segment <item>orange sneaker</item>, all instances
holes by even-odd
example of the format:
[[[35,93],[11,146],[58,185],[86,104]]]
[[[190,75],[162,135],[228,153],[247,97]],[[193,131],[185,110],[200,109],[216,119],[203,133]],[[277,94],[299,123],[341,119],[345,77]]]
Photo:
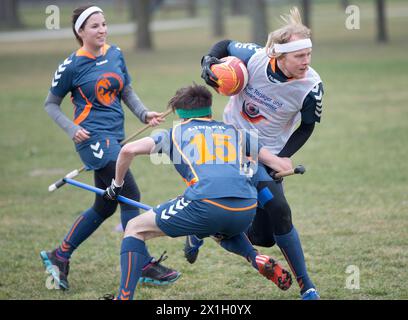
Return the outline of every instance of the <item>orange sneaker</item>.
[[[277,262],[272,258],[266,255],[256,255],[256,262],[258,267],[259,273],[266,277],[268,279],[275,283],[281,290],[285,290],[289,289],[292,283],[292,278],[290,273],[286,270]]]

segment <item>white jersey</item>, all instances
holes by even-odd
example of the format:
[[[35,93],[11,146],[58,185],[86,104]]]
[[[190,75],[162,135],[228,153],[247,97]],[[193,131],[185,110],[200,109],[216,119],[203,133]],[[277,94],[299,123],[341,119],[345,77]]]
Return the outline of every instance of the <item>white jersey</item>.
[[[247,65],[249,76],[248,84],[238,95],[232,96],[224,111],[224,122],[231,124],[237,127],[249,130],[254,129],[258,129],[259,140],[260,144],[266,147],[276,155],[280,152],[290,137],[301,117],[300,111],[304,101],[309,92],[321,82],[319,75],[310,66],[304,79],[292,80],[280,83],[275,83],[269,80],[267,73],[267,68],[271,58],[266,54],[265,50],[260,50],[252,56]]]

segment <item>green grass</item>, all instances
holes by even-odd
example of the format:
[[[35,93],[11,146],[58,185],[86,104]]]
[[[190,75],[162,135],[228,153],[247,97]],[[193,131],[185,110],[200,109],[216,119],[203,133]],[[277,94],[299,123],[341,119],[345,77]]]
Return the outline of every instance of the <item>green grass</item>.
[[[381,46],[374,42],[374,22],[363,18],[360,30],[349,31],[344,28],[344,14],[337,5],[325,4],[315,7],[313,67],[320,73],[325,85],[324,112],[313,136],[292,161],[306,165],[307,172],[304,176],[286,178],[285,184],[294,222],[300,234],[310,274],[324,299],[407,299],[408,229],[408,182],[407,147],[408,93],[406,89],[408,66],[407,18],[398,17],[389,18],[391,43]],[[119,252],[121,235],[112,231],[120,219],[118,213],[103,224],[73,255],[70,274],[71,290],[67,293],[45,289],[46,276],[39,258],[39,250],[50,249],[59,244],[77,216],[92,203],[93,194],[68,186],[50,194],[46,187],[65,173],[82,166],[71,142],[44,112],[43,105],[55,67],[77,48],[74,40],[63,42],[31,42],[0,45],[0,68],[3,80],[0,84],[1,128],[0,151],[0,176],[2,183],[0,194],[0,299],[94,299],[108,292],[115,292],[119,281]],[[149,244],[150,251],[156,256],[166,249],[170,257],[165,263],[183,272],[182,279],[168,288],[143,288],[136,293],[136,299],[270,299],[298,299],[298,290],[296,284],[287,292],[282,292],[258,275],[242,258],[226,253],[211,240],[207,241],[196,264],[190,265],[182,258],[183,239],[153,239]],[[182,31],[156,33],[154,52],[133,52],[132,36],[110,37],[110,43],[118,44],[124,51],[135,89],[146,105],[158,110],[164,110],[168,100],[178,88],[194,81],[201,84],[199,62],[201,56],[215,40],[207,30],[192,29]],[[153,206],[183,192],[184,185],[171,166],[152,166],[147,157],[136,160],[131,166],[142,192],[142,201]],[[249,36],[247,18],[229,19],[226,37],[247,41]],[[360,268],[360,290],[345,290],[346,267],[354,264]],[[142,126],[127,110],[126,133],[131,134]],[[216,95],[214,105],[219,119],[227,98]],[[262,251],[284,261],[278,249],[274,247]],[[391,10],[407,9],[405,2],[392,1]],[[92,184],[92,174],[83,172],[78,180]],[[67,98],[62,108],[68,115],[72,115],[72,107]],[[363,10],[371,10],[371,1],[360,4]],[[169,117],[166,126],[171,125],[173,118]],[[277,14],[271,14],[271,21],[275,21]]]

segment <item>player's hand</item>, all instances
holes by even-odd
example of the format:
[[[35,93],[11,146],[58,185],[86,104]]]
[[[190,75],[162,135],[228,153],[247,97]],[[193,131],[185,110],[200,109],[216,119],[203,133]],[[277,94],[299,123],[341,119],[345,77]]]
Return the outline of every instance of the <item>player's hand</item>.
[[[210,86],[216,88],[219,86],[216,82],[218,79],[215,75],[210,69],[211,65],[216,64],[222,63],[223,62],[219,59],[215,57],[206,55],[202,57],[201,64],[202,69],[201,78]]]
[[[114,201],[117,200],[117,196],[119,196],[123,187],[123,182],[121,186],[116,185],[114,178],[112,181],[111,186],[110,186],[106,189],[104,195],[103,193],[103,198],[106,200]]]
[[[279,170],[277,171],[274,169],[272,169],[269,173],[270,176],[277,182],[282,182],[283,180],[283,178],[282,177],[278,178],[276,177],[276,173],[293,169],[293,164],[291,159],[286,157],[279,157]]]
[[[153,111],[147,112],[147,113],[145,121],[152,127],[158,126],[159,125],[165,121],[165,118],[163,118],[163,113],[153,112],[155,111]]]
[[[74,137],[72,138],[75,143],[80,143],[90,138],[90,132],[83,128],[79,128],[75,133]]]

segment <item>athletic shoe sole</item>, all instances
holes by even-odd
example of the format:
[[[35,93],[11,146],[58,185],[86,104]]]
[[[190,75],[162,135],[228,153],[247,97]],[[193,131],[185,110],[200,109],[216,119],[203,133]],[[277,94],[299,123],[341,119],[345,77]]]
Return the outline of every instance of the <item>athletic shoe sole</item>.
[[[163,281],[157,280],[151,278],[145,277],[140,277],[138,283],[141,284],[146,285],[163,286],[168,285],[173,283],[179,279],[181,275],[181,273],[178,273],[176,277],[172,279],[167,281]]]

